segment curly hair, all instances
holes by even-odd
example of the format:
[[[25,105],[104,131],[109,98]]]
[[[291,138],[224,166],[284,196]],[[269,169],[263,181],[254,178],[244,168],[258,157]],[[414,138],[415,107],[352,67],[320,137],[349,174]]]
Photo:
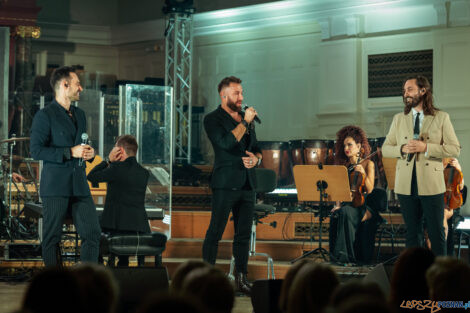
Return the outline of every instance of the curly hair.
[[[344,165],[348,163],[349,159],[346,155],[344,151],[344,141],[347,137],[351,137],[357,144],[361,144],[361,152],[360,156],[361,158],[370,154],[371,149],[368,141],[366,133],[360,127],[352,125],[348,125],[339,130],[336,135],[335,152],[335,164]]]

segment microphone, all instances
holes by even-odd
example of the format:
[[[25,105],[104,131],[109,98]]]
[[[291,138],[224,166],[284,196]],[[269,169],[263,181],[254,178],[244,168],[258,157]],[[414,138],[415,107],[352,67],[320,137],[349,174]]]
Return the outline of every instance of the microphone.
[[[261,121],[257,115],[255,115],[254,120],[255,121],[260,124],[261,124]],[[248,109],[248,107],[246,104],[244,107],[244,110]]]
[[[81,137],[82,141],[81,145],[83,146],[87,144],[88,142],[88,134],[86,133],[82,133]],[[79,166],[82,166],[83,162],[83,158],[80,158],[79,162]]]
[[[415,154],[416,153],[408,153],[407,158],[407,162],[410,162]],[[414,134],[413,137],[414,140],[419,140],[419,134]]]

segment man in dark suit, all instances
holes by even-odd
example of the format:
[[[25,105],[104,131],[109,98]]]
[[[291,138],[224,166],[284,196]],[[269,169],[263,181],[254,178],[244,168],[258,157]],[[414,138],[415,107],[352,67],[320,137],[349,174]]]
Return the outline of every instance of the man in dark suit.
[[[81,239],[81,261],[97,262],[99,251],[100,229],[95,206],[92,199],[86,177],[84,161],[91,160],[94,156],[94,149],[90,146],[82,143],[82,134],[86,132],[86,120],[85,113],[77,107],[71,105],[72,101],[78,101],[80,93],[83,89],[73,68],[69,67],[56,68],[51,77],[51,85],[55,93],[55,99],[43,109],[37,112],[34,117],[31,132],[30,148],[31,154],[34,159],[43,161],[43,166],[40,183],[40,193],[43,204],[43,231],[42,250],[45,266],[57,265],[57,246],[61,238],[63,222],[68,210],[71,209],[73,220]]]
[[[143,233],[150,233],[149,223],[144,204],[147,184],[149,176],[149,172],[139,164],[137,163],[136,156],[138,145],[135,137],[128,135],[123,135],[118,138],[114,147],[109,154],[109,161],[104,161],[97,165],[87,176],[88,180],[94,184],[101,182],[107,182],[107,191],[105,204],[101,220],[101,226],[104,232],[115,234],[132,233],[130,234]],[[118,266],[128,266],[128,257],[119,257]],[[144,257],[139,257],[139,264],[144,263]]]
[[[246,279],[249,250],[249,243],[254,210],[255,194],[254,190],[255,184],[254,167],[260,164],[262,156],[257,143],[253,120],[258,113],[252,108],[248,108],[243,114],[242,109],[243,92],[240,79],[231,76],[223,79],[218,86],[221,103],[219,107],[204,118],[204,128],[213,147],[215,158],[211,180],[212,196],[212,213],[210,223],[203,245],[203,259],[211,264],[215,264],[217,255],[218,243],[221,238],[231,210],[233,215],[235,232],[233,246],[233,255],[235,259],[237,289],[242,292],[248,294],[252,291]]]

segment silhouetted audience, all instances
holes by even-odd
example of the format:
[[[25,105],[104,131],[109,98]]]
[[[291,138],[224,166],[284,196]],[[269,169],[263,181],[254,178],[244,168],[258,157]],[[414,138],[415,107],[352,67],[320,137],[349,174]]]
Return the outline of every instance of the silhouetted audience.
[[[171,278],[170,292],[177,293],[181,291],[184,280],[188,274],[192,271],[196,269],[208,267],[213,267],[208,263],[203,261],[197,260],[189,260],[179,265],[173,275],[172,280]]]
[[[433,263],[435,259],[435,256],[431,250],[418,247],[416,248],[410,248],[403,251],[395,264],[391,279],[390,294],[389,301],[392,308],[401,311],[409,313],[411,309],[399,308],[403,301],[418,300],[425,300],[429,298],[428,286],[426,280],[426,272]]]
[[[338,278],[334,270],[329,265],[310,263],[302,266],[295,276],[288,295],[287,312],[290,313],[301,313],[308,312],[319,313],[323,312],[330,300],[331,296],[335,289],[339,284]]]
[[[191,298],[176,294],[157,294],[148,298],[148,299],[135,313],[172,313],[176,312],[193,313],[204,313],[206,312],[201,306],[198,302]]]
[[[360,296],[356,298],[349,298],[336,309],[335,313],[392,313],[392,310],[388,306],[386,302],[381,300],[365,296]]]
[[[289,291],[291,289],[292,283],[295,277],[298,272],[304,265],[308,264],[313,263],[313,260],[305,258],[299,260],[292,265],[287,272],[283,280],[279,300],[279,308],[281,312],[287,312],[287,307]]]
[[[386,303],[386,298],[378,284],[371,282],[364,282],[360,280],[353,280],[340,285],[336,289],[333,294],[331,300],[331,306],[334,308],[338,308],[345,303],[357,298],[366,298],[375,299],[383,303]]]
[[[112,273],[106,268],[100,265],[88,263],[83,263],[71,269],[76,276],[81,288],[83,300],[83,304],[87,313],[114,313],[116,307],[118,295],[118,285]]]
[[[438,257],[434,263],[426,272],[426,277],[429,288],[430,299],[437,301],[463,301],[465,304],[470,298],[470,266],[465,262],[461,260],[449,257]],[[443,312],[447,311],[459,312],[454,308],[442,308]]]
[[[48,267],[34,276],[26,291],[23,301],[22,310],[26,310],[32,313],[61,313],[65,312],[72,313],[78,313],[85,312],[85,306],[82,300],[80,284],[75,274],[70,269],[59,267]]]
[[[235,297],[235,292],[233,284],[232,284],[224,273],[215,267],[203,267],[191,271],[184,280],[181,291],[182,296],[192,297],[200,302],[207,312],[212,313],[230,313],[234,305]]]

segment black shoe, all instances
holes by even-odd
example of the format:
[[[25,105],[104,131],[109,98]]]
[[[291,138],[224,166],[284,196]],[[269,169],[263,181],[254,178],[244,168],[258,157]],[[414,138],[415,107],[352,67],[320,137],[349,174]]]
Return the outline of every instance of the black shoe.
[[[251,286],[249,282],[247,281],[246,274],[244,273],[237,273],[235,277],[235,280],[236,290],[248,296],[252,295],[251,294]]]

